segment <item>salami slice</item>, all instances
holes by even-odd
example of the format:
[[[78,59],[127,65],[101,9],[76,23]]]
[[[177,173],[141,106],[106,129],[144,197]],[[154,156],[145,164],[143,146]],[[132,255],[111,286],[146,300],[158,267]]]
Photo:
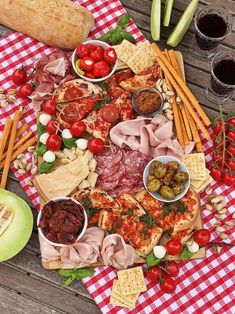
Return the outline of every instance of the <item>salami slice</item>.
[[[106,151],[102,154],[96,157],[95,158],[97,162],[97,167],[107,168],[111,168],[115,166],[121,161],[123,156],[123,152],[122,149],[120,149],[115,153],[114,153],[110,151]]]

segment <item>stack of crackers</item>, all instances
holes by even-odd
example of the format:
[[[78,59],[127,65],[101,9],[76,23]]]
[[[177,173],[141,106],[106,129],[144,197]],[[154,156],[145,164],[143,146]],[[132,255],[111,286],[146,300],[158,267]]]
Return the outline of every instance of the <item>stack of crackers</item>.
[[[192,154],[185,154],[184,157],[183,162],[184,164],[187,168],[189,172],[189,176],[191,180],[191,184],[194,189],[198,193],[205,189],[206,187],[214,179],[210,176],[210,172],[206,167],[205,157],[204,153],[196,153]]]
[[[148,69],[150,67],[156,62],[156,54],[148,41],[141,42],[140,44],[136,45],[133,44],[126,40],[123,40],[121,44],[116,46],[114,46],[115,52],[116,50],[118,60],[117,67],[118,70],[124,69],[129,67],[135,74],[137,74]]]
[[[117,279],[113,281],[112,293],[110,299],[110,304],[128,308],[135,308],[136,302],[141,292],[148,291],[144,280],[144,276],[143,271],[141,267],[136,267],[134,268],[118,271],[117,276],[118,274],[118,281]]]

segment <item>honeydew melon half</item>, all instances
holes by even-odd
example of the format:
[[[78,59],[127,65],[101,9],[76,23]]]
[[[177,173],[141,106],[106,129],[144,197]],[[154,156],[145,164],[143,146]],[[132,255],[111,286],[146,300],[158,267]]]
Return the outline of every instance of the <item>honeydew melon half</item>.
[[[10,224],[0,237],[0,262],[7,260],[11,258],[21,251],[27,243],[31,235],[33,227],[33,216],[30,208],[25,201],[13,193],[2,189],[0,189],[0,202],[8,207],[13,209],[14,213],[13,219]]]

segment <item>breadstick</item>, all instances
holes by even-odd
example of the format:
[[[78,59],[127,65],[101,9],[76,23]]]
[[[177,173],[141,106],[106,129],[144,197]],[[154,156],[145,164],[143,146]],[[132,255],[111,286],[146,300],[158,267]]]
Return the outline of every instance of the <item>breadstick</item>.
[[[191,141],[193,139],[192,134],[190,127],[190,126],[187,115],[186,114],[185,108],[183,104],[182,104],[181,108],[180,106],[181,110],[182,116],[186,131],[188,139]]]
[[[179,110],[180,124],[181,124],[182,132],[183,136],[184,146],[188,144],[189,144],[189,140],[187,134],[183,120],[182,113],[180,109]]]
[[[2,160],[2,156],[6,146],[9,135],[11,130],[12,124],[13,121],[10,118],[6,120],[6,124],[5,124],[3,132],[1,141],[0,146],[0,161]]]
[[[202,141],[198,142],[195,143],[197,152],[203,152],[203,147],[201,142]]]
[[[10,165],[12,155],[14,146],[14,142],[15,142],[18,124],[22,113],[22,111],[17,109],[14,115],[12,128],[10,136],[8,148],[6,158],[4,165],[3,172],[2,174],[0,187],[3,189],[5,189]]]
[[[17,130],[16,138],[17,138],[27,130],[28,126],[29,125],[25,124],[23,126],[18,129]],[[9,136],[7,142],[8,144],[9,141]],[[1,142],[2,138],[1,140],[0,138],[0,144]]]
[[[33,135],[33,132],[29,131],[31,132],[26,133],[20,140],[15,143],[13,151],[13,153],[16,149],[17,148],[26,141]],[[4,160],[6,156],[7,152],[4,152],[2,156],[2,159],[3,163],[5,162]]]
[[[171,63],[174,68],[177,72],[180,77],[182,78],[182,74],[178,63],[175,55],[175,51],[173,50],[169,50],[169,54]]]
[[[13,153],[11,157],[11,161],[12,161],[20,154],[24,152],[25,152],[25,149],[26,151],[28,147],[35,145],[37,141],[36,142],[36,138],[31,138],[15,151]],[[2,161],[0,164],[0,169],[2,169],[4,165],[4,164]]]
[[[199,142],[201,142],[199,134],[195,123],[193,119],[187,109],[186,107],[185,109],[186,114],[188,118],[188,119],[192,134],[193,141],[196,143]]]
[[[204,122],[207,126],[211,123],[209,119],[199,104],[195,97],[190,90],[181,77],[179,76],[177,72],[169,62],[157,45],[154,43],[150,45],[155,51],[157,54],[157,59],[160,66],[162,67],[161,64],[163,63],[167,69],[168,71],[174,78],[177,83],[178,89],[180,89],[181,93],[181,94],[185,93],[185,98],[188,98],[188,102],[190,105],[190,101],[192,103]],[[160,65],[160,60],[162,61]]]

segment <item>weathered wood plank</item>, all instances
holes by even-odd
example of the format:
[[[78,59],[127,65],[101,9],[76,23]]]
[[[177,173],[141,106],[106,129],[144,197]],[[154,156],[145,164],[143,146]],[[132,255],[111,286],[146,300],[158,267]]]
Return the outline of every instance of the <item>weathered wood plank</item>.
[[[37,302],[50,305],[50,307],[56,310],[63,311],[67,313],[100,313],[96,306],[93,302],[89,302],[85,299],[80,296],[71,293],[65,290],[60,288],[54,287],[27,275],[26,273],[16,271],[15,269],[11,269],[2,263],[0,266],[0,276],[2,285],[17,292],[19,292],[27,297],[32,299]],[[66,299],[69,302],[65,302]]]
[[[66,313],[66,312],[53,309],[50,308],[24,296],[19,294],[18,293],[11,289],[9,290],[4,288],[0,286],[0,310],[1,314],[43,314],[53,314],[62,313],[60,314]]]

